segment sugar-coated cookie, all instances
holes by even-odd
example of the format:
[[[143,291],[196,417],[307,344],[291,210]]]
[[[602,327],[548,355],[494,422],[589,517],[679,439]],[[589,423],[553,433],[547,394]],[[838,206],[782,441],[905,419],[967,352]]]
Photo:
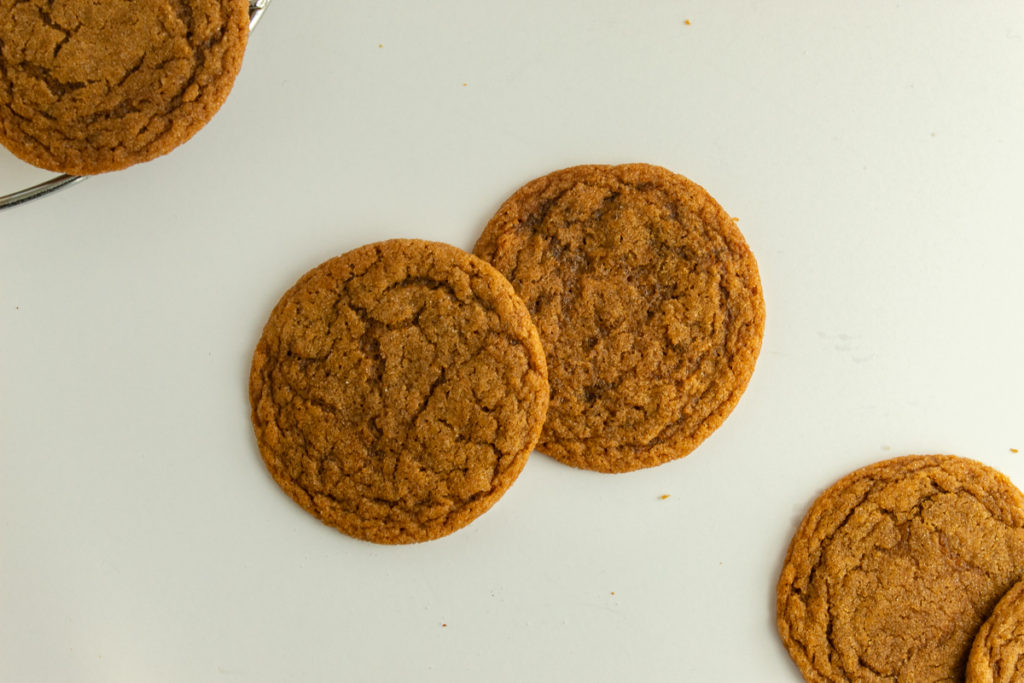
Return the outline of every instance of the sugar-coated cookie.
[[[820,495],[804,518],[790,544],[777,589],[777,625],[781,639],[808,682],[871,681],[963,681],[969,651],[979,627],[1008,588],[1021,578],[1024,567],[1024,496],[1004,475],[979,462],[953,456],[906,456],[876,463],[847,475]]]
[[[52,171],[83,176],[116,170],[163,155],[189,139],[212,118],[225,100],[240,69],[248,37],[248,0],[0,0],[0,142],[24,161]]]
[[[487,263],[450,245],[414,240],[394,240],[360,247],[307,272],[282,298],[272,312],[253,356],[250,380],[252,415],[260,452],[273,478],[296,502],[320,520],[353,537],[386,544],[418,542],[442,537],[464,526],[490,508],[516,479],[540,435],[548,400],[545,359],[539,338],[525,307],[506,280]]]
[[[557,171],[528,183],[508,199],[486,226],[473,252],[491,263],[511,281],[536,321],[547,356],[552,395],[547,421],[538,449],[572,466],[606,472],[623,472],[656,465],[687,455],[721,425],[737,403],[752,374],[761,343],[765,313],[757,263],[734,221],[702,187],[666,169],[644,164],[580,166]]]

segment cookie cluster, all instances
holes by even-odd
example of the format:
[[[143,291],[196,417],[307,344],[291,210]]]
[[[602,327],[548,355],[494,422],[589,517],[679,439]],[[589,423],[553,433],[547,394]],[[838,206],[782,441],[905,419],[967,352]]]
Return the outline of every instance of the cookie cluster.
[[[307,511],[347,534],[377,543],[408,543],[434,539],[461,528],[488,509],[514,481],[534,447],[572,466],[604,472],[624,472],[660,464],[687,455],[727,418],[751,378],[763,334],[764,306],[756,262],[735,223],[703,188],[661,167],[634,164],[618,166],[582,166],[561,170],[527,184],[508,199],[485,228],[472,254],[435,242],[396,240],[364,246],[327,262],[302,277],[274,308],[254,355],[250,383],[252,417],[262,458],[278,484]]]
[[[971,683],[1024,681],[1024,577],[1024,496],[1004,475],[983,464],[959,456],[907,456],[877,463],[847,475],[816,499],[791,541],[777,588],[777,625],[782,640],[806,680],[817,683],[848,681],[964,681]]]

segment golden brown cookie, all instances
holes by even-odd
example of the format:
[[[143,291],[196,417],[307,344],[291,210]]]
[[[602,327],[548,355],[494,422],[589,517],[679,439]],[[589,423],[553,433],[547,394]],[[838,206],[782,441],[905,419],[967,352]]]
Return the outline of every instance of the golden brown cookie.
[[[254,354],[250,379],[251,413],[260,451],[273,478],[297,503],[324,522],[351,536],[379,543],[411,543],[437,538],[465,526],[492,506],[519,475],[541,432],[549,395],[543,349],[527,311],[507,281],[485,262],[452,246],[414,240],[395,240],[360,247],[307,272],[282,298],[270,316]]]
[[[989,618],[982,626],[975,638],[968,662],[966,683],[1018,683],[1024,680],[1024,580],[1013,586],[1000,600]]]
[[[641,164],[614,166],[582,166],[561,170],[528,183],[507,200],[486,227],[473,252],[496,266],[511,282],[526,303],[538,327],[547,356],[552,393],[548,416],[538,449],[569,465],[604,472],[623,472],[656,465],[688,454],[719,426],[735,406],[751,377],[763,334],[764,306],[756,261],[733,220],[701,186],[662,168]]]
[[[953,456],[906,456],[877,463],[846,476],[823,493],[812,506],[791,541],[777,588],[777,626],[783,642],[808,682],[867,681],[963,681],[968,652],[978,628],[1007,589],[1020,579],[1024,566],[1024,496],[1004,475],[978,462]]]
[[[227,96],[241,65],[248,35],[248,0],[0,0],[0,142],[25,161],[52,171],[80,175],[116,170],[163,155],[190,138],[213,117]]]

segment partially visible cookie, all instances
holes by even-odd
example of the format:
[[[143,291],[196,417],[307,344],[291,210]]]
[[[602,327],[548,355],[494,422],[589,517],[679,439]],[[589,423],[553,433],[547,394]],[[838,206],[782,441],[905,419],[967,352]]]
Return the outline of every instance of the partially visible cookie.
[[[227,96],[240,69],[248,35],[248,0],[0,0],[0,142],[23,160],[51,171],[80,175],[116,170],[163,155],[190,138],[213,117]]]
[[[816,500],[800,525],[789,546],[777,590],[777,626],[783,642],[806,680],[814,682],[865,681],[963,681],[969,651],[978,628],[1007,589],[1020,579],[1024,568],[1024,496],[1004,475],[978,462],[953,456],[932,455],[897,458],[870,465],[839,480]]]
[[[539,329],[547,356],[552,394],[548,417],[538,449],[571,466],[606,472],[624,472],[657,465],[688,454],[726,419],[748,384],[760,348],[764,323],[764,304],[756,261],[732,218],[700,186],[665,169],[643,163],[617,166],[579,166],[558,171],[528,183],[508,199],[486,226],[473,252],[491,263],[511,281],[527,305]]]
[[[463,527],[491,507],[516,479],[540,435],[548,399],[545,359],[538,335],[524,306],[506,280],[485,262],[452,246],[414,240],[395,240],[360,247],[307,272],[282,298],[270,316],[254,354],[249,387],[253,421],[260,452],[273,478],[297,503],[324,522],[349,535],[378,543],[412,543],[441,537]]]
[[[1000,599],[988,620],[983,624],[974,641],[968,662],[966,683],[1017,683],[1024,680],[1024,581],[1018,583]]]

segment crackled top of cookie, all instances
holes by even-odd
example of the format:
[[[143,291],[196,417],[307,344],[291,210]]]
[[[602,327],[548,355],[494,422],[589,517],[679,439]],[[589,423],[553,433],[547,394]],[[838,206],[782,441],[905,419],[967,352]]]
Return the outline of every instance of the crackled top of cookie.
[[[248,0],[0,0],[0,141],[23,160],[49,170],[79,175],[99,173],[123,168],[164,154],[191,137],[214,115],[225,99],[241,66],[248,33]]]
[[[1024,680],[1024,581],[1018,583],[1000,599],[988,620],[983,624],[974,640],[968,663],[966,683],[1014,683]]]
[[[641,164],[614,166],[580,166],[559,171],[529,183],[514,194],[488,223],[474,250],[509,278],[535,318],[547,355],[553,397],[538,449],[572,466],[608,472],[621,472],[652,466],[687,454],[717,428],[736,404],[751,375],[763,335],[764,308],[756,262],[733,220],[700,186],[662,168]]]
[[[515,480],[540,434],[548,399],[545,360],[535,327],[508,282],[485,262],[449,245],[411,240],[396,240],[361,247],[312,270],[285,294],[272,313],[254,355],[250,383],[252,415],[261,454],[276,482],[310,513],[351,536],[381,543],[408,543],[438,538],[467,524],[490,507]]]
[[[807,681],[962,681],[973,637],[998,600],[1021,576],[1024,551],[1024,497],[1005,476],[980,463],[952,456],[910,456],[877,463],[852,473],[828,489],[811,507],[791,542],[778,586],[777,619],[780,636]]]

